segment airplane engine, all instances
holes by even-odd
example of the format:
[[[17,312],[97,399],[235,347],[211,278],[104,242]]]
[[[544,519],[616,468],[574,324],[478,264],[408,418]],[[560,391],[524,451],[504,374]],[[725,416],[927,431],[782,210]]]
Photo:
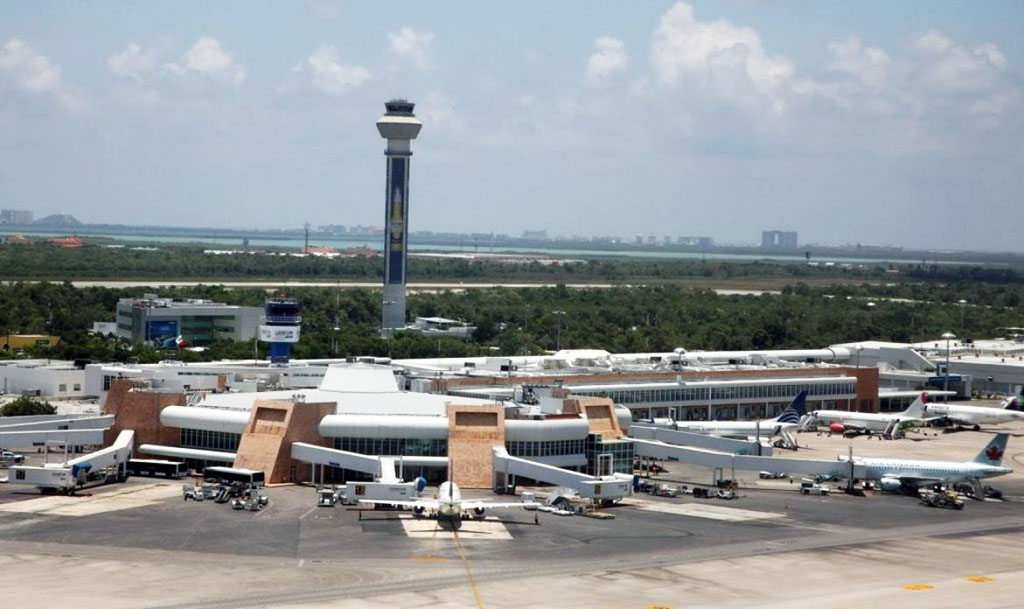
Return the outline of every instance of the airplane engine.
[[[830,432],[834,433],[841,434],[845,432],[845,427],[842,423],[834,422],[828,426]]]
[[[415,516],[421,516],[423,515],[425,510],[423,506],[414,506],[413,508],[413,512]]]
[[[485,508],[481,507],[477,507],[473,509],[474,518],[475,517],[479,519],[479,518],[483,518],[485,514]]]
[[[895,478],[883,477],[880,481],[880,487],[883,491],[890,492],[897,492],[901,489],[902,485],[899,479]]]

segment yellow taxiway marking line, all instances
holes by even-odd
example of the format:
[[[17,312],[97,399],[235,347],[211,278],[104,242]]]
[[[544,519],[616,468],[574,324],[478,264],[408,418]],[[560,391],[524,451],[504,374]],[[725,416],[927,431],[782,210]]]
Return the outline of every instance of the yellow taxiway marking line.
[[[427,555],[414,555],[410,557],[411,560],[427,562],[434,562],[447,561],[448,559],[444,557],[429,554]]]
[[[477,605],[478,609],[484,609],[483,603],[479,594],[478,588],[472,573],[471,567],[465,554],[457,531],[453,530],[455,542],[458,554],[463,564],[466,573],[467,579],[473,593],[474,598]]]
[[[912,591],[933,589],[934,586],[927,584],[911,584],[903,586],[903,590],[912,590]]]
[[[989,582],[994,581],[994,578],[989,577],[985,576],[969,576],[962,579],[972,582],[981,583]]]

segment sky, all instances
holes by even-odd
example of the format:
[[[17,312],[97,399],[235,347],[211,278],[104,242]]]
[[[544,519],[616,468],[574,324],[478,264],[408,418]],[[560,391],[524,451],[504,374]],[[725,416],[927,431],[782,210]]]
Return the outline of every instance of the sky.
[[[45,214],[67,212],[84,222],[246,228],[291,228],[310,224],[384,224],[384,144],[373,125],[390,97],[411,99],[424,126],[414,145],[410,182],[410,231],[519,233],[546,229],[550,235],[709,236],[722,243],[758,243],[762,229],[797,230],[802,243],[899,245],[913,248],[1024,251],[1024,96],[1024,2],[722,0],[718,2],[588,1],[445,2],[239,1],[201,2],[35,2],[0,4],[0,207]]]

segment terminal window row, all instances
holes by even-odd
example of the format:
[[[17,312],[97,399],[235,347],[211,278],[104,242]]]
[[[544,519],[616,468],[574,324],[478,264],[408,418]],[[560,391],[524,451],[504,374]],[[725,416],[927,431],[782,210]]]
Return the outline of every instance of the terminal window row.
[[[241,434],[234,433],[182,428],[180,431],[180,447],[203,449],[216,450],[236,452],[241,438]]]
[[[334,449],[362,454],[394,456],[402,455],[413,456],[447,456],[447,439],[390,438],[377,438],[343,437],[334,439]]]
[[[586,390],[572,391],[574,395],[583,396],[606,397],[619,404],[670,402],[701,402],[732,399],[754,399],[793,398],[801,391],[807,390],[809,396],[822,396],[851,395],[856,393],[856,381],[844,381],[840,382],[746,386],[708,387],[698,388],[691,387],[613,390]]]
[[[537,441],[506,441],[506,449],[511,456],[526,457],[536,457],[580,454],[584,453],[585,439],[577,440]]]

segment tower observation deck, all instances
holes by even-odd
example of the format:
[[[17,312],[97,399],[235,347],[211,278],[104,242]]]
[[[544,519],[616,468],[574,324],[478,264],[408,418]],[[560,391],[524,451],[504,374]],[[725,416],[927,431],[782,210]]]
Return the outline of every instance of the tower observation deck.
[[[411,152],[411,141],[417,137],[423,124],[413,115],[414,103],[401,99],[395,99],[385,103],[386,112],[376,123],[380,136],[387,140],[386,157],[385,224],[383,300],[381,329],[384,336],[406,326],[406,271],[408,240],[408,198]]]
[[[294,300],[286,299],[282,297],[265,301],[263,323],[259,328],[260,341],[270,343],[270,361],[272,365],[284,365],[288,363],[290,358],[290,345],[297,342],[300,337],[301,316],[299,303]]]

